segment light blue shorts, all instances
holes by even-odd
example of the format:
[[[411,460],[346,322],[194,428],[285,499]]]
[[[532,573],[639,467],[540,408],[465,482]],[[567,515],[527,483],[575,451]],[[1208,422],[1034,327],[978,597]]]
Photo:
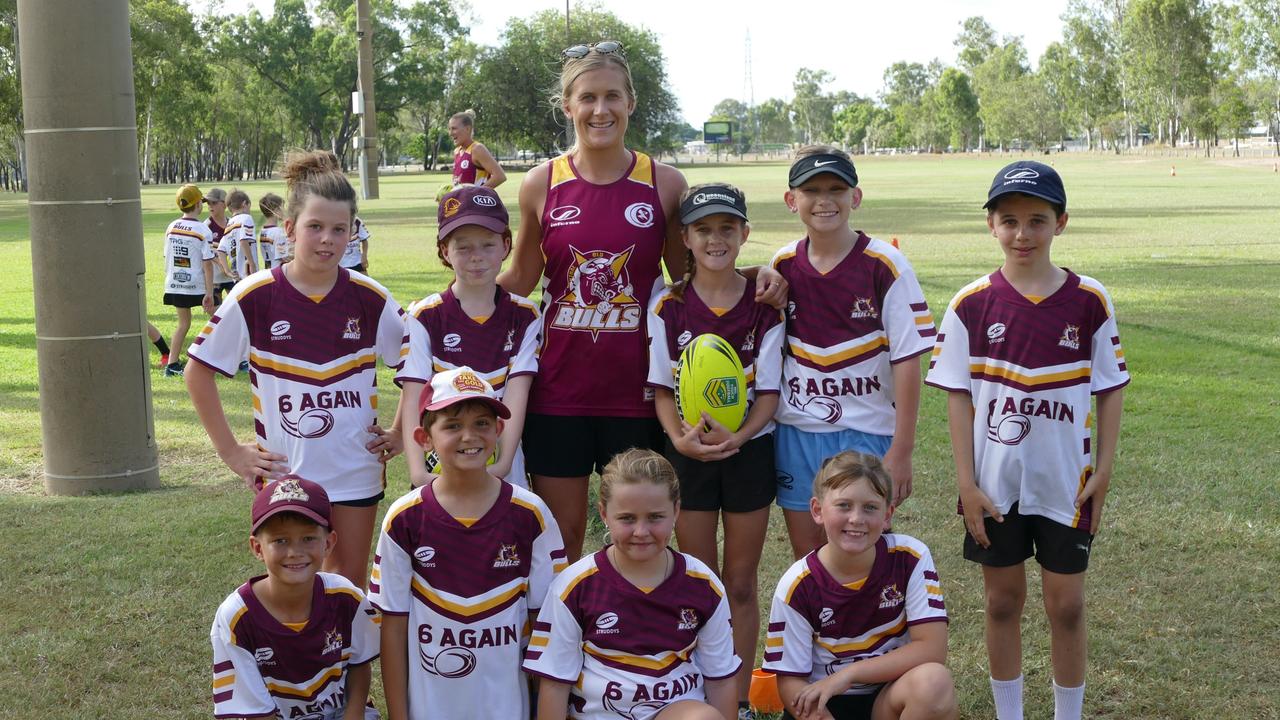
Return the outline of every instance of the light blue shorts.
[[[775,458],[778,483],[777,504],[786,510],[807,511],[812,494],[813,482],[819,468],[826,459],[845,450],[851,450],[870,454],[883,458],[893,440],[892,436],[880,436],[849,429],[826,433],[809,432],[778,423],[775,432]]]

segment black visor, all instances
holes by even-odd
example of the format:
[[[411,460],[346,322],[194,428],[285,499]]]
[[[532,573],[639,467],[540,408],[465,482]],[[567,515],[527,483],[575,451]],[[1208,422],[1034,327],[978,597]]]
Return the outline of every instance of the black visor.
[[[789,175],[789,188],[798,187],[819,174],[828,173],[836,175],[845,181],[851,188],[857,186],[858,182],[856,171],[852,162],[842,157],[831,154],[819,154],[806,157],[796,161],[791,167]]]

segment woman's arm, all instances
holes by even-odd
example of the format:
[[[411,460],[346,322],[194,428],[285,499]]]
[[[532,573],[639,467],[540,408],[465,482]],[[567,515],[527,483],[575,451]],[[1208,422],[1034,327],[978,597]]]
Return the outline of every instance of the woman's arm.
[[[506,181],[507,177],[501,165],[485,146],[480,143],[474,143],[471,151],[473,162],[488,173],[489,177],[482,182],[484,186],[494,189]]]

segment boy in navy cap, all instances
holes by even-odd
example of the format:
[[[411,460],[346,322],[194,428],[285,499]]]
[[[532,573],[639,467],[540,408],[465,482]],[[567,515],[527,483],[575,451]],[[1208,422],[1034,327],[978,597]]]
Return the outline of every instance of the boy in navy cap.
[[[965,286],[953,299],[942,321],[926,383],[949,391],[948,410],[961,508],[965,523],[964,557],[982,565],[986,600],[986,639],[997,717],[1001,720],[1022,719],[1021,614],[1026,596],[1025,560],[1034,555],[1041,568],[1045,608],[1049,619],[1056,719],[1081,718],[1087,646],[1084,607],[1085,573],[1112,473],[1121,417],[1123,388],[1129,381],[1111,300],[1101,283],[1053,264],[1050,247],[1067,226],[1066,193],[1057,171],[1039,162],[1019,161],[1002,168],[993,180],[986,203],[987,223],[1005,255],[1000,269]]]
[[[367,702],[371,678],[370,661],[379,656],[379,616],[359,590],[343,576],[318,571],[337,540],[330,523],[330,502],[325,490],[314,482],[290,475],[266,485],[252,503],[251,550],[266,565],[266,575],[255,577],[230,594],[218,609],[212,628],[214,717],[222,718],[314,718],[318,720],[375,720],[380,716]]]

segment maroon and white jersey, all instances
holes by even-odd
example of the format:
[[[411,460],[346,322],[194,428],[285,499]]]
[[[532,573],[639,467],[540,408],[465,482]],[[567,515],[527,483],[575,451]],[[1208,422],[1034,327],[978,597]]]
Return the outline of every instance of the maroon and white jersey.
[[[257,237],[254,221],[249,213],[239,213],[231,218],[218,245],[218,251],[228,255],[230,259],[230,265],[242,279],[252,274],[251,260],[255,266],[257,262]]]
[[[556,521],[540,498],[528,491],[503,482],[495,505],[468,527],[439,505],[429,484],[402,496],[388,509],[378,542],[370,583],[370,601],[385,614],[409,616],[409,715],[416,720],[449,720],[529,717],[527,685],[520,666],[530,614],[540,607],[553,578],[567,563]]]
[[[682,700],[705,700],[705,681],[733,677],[742,663],[734,653],[729,608],[722,584],[712,571],[694,557],[669,550],[673,559],[673,572],[662,584],[646,593],[621,576],[607,558],[607,548],[575,562],[555,579],[537,620],[523,666],[527,672],[571,685],[568,717],[580,720],[601,720],[618,717],[648,720],[670,703]]]
[[[221,225],[211,216],[206,220],[206,224],[213,234],[211,245],[214,249],[220,248],[222,239],[225,234],[226,230],[225,226]],[[220,265],[215,261],[213,271],[213,278],[215,285],[233,281],[222,270]]]
[[[290,256],[289,240],[283,227],[276,225],[268,225],[261,228],[260,238],[265,262],[268,268],[284,263]]]
[[[213,652],[213,697],[215,718],[305,718],[309,720],[340,720],[347,704],[346,687],[348,669],[371,661],[379,655],[381,618],[360,590],[340,575],[319,572],[315,578],[311,614],[301,631],[278,622],[254,595],[251,585],[266,576],[255,577],[227,597],[218,609],[210,632]],[[380,715],[371,707],[366,707],[365,720],[376,720]]]
[[[489,177],[488,172],[475,163],[472,151],[475,144],[474,140],[465,147],[454,147],[454,161],[452,177],[454,186],[465,184],[475,184],[479,181]]]
[[[548,191],[541,221],[545,267],[542,282],[543,334],[539,375],[532,388],[530,411],[541,414],[634,417],[654,417],[652,389],[646,386],[647,366],[645,314],[652,295],[663,285],[660,264],[665,241],[666,225],[650,157],[635,152],[632,166],[621,179],[603,186],[579,178],[569,155],[551,160]]]
[[[386,365],[398,369],[404,329],[399,306],[383,286],[361,274],[339,269],[336,283],[327,295],[317,301],[304,295],[289,283],[282,266],[256,273],[235,286],[188,350],[191,358],[231,378],[248,353],[256,437],[262,448],[285,455],[291,471],[322,485],[334,502],[371,498],[383,490],[383,465],[364,447],[374,436],[365,429],[377,422],[376,358],[380,355]]]
[[[944,599],[929,549],[919,540],[902,534],[883,534],[876,544],[876,559],[868,576],[858,583],[841,584],[826,570],[815,550],[794,563],[783,575],[773,596],[766,639],[763,669],[777,674],[808,678],[809,683],[820,681],[856,661],[881,656],[908,643],[910,626],[931,622],[948,622]],[[867,694],[875,691],[878,685],[853,684],[845,694]]]
[[[196,219],[180,218],[171,222],[166,231],[164,251],[165,269],[165,293],[202,295],[213,290],[205,287],[204,263],[213,260],[212,233],[205,224]]]
[[[1070,272],[1059,290],[1035,304],[1012,287],[999,270],[966,286],[953,299],[943,319],[926,382],[944,390],[970,393],[974,407],[973,442],[977,484],[1003,514],[1017,501],[1020,513],[1039,515],[1072,527],[1091,527],[1091,503],[1077,509],[1073,502],[1092,472],[1091,458],[1092,396],[1119,389],[1130,382],[1110,296],[1097,280]]]
[[[353,218],[352,234],[339,263],[341,267],[350,269],[363,265],[363,253],[361,244],[368,241],[371,235],[366,224],[357,216]]]
[[[825,274],[815,269],[808,259],[808,238],[788,243],[775,254],[771,264],[790,284],[786,326],[787,338],[783,368],[782,394],[775,420],[808,432],[831,432],[848,429],[884,436],[893,434],[895,417],[891,364],[910,360],[932,349],[935,333],[932,317],[910,263],[896,247],[859,232],[854,246],[840,263]]]
[[[481,323],[466,314],[451,288],[428,297],[410,306],[406,317],[402,353],[405,362],[396,377],[397,385],[409,381],[428,384],[435,373],[467,366],[490,383],[500,400],[504,397],[507,382],[511,377],[536,374],[538,370],[537,348],[540,325],[536,306],[530,300],[504,291],[499,286],[495,291],[495,311]],[[507,479],[522,486],[526,485],[522,449],[518,446]],[[409,406],[417,408],[417,399],[413,398]]]
[[[686,286],[682,298],[677,298],[670,288],[664,288],[655,295],[648,314],[649,350],[648,385],[674,391],[675,372],[684,348],[696,337],[707,332],[719,335],[735,348],[744,370],[748,404],[753,403],[758,394],[778,394],[781,377],[782,345],[785,332],[784,317],[780,310],[755,301],[755,283],[749,279],[743,294],[735,306],[720,314],[705,304],[692,285]],[[773,424],[772,420],[754,436],[759,437],[773,431]]]

